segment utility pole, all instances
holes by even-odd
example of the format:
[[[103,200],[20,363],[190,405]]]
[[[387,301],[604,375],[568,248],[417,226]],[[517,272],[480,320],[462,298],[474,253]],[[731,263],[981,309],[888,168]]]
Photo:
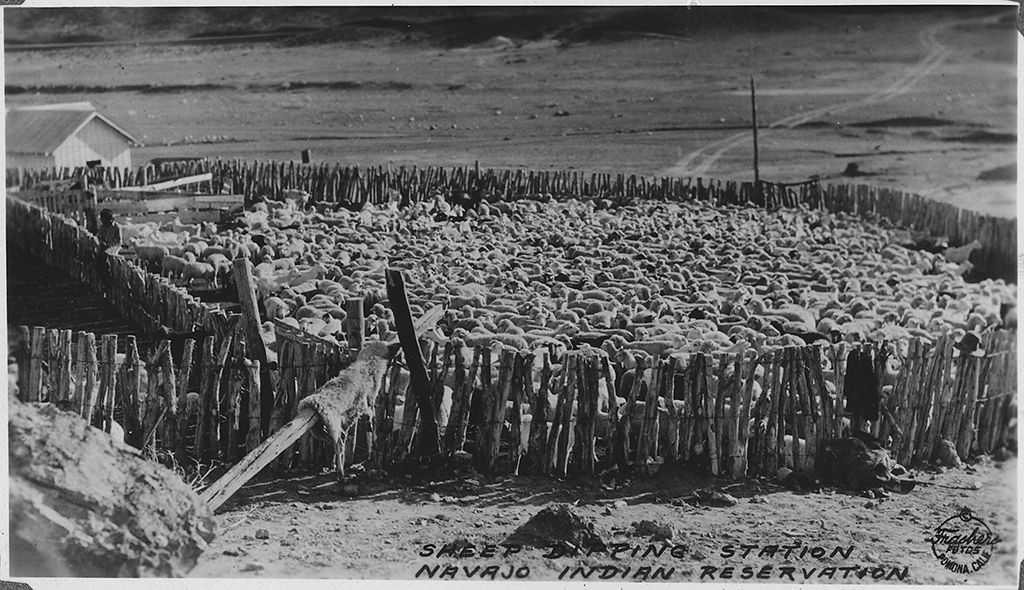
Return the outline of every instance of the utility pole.
[[[761,188],[759,172],[758,153],[758,129],[754,79],[751,72],[750,79],[752,118],[753,147],[754,183],[755,194],[759,200],[761,196]]]

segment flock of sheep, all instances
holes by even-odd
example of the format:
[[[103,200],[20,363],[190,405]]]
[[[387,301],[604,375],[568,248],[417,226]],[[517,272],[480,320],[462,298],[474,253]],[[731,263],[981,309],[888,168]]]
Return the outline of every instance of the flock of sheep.
[[[395,206],[358,211],[303,208],[303,198],[257,204],[240,216],[235,228],[218,231],[212,226],[129,224],[122,230],[138,257],[169,276],[185,281],[226,281],[234,257],[252,259],[268,341],[272,338],[271,319],[277,318],[324,338],[340,340],[345,300],[356,296],[366,299],[370,329],[383,337],[394,329],[384,293],[384,268],[404,268],[415,314],[439,302],[448,307],[435,338],[460,337],[468,344],[500,342],[521,350],[547,344],[572,349],[588,343],[616,354],[732,351],[827,341],[904,340],[917,336],[930,339],[947,330],[982,332],[1002,325],[1007,305],[1015,305],[1015,289],[998,279],[969,284],[962,276],[968,264],[962,252],[933,253],[904,247],[905,232],[851,217],[814,211],[714,208],[702,203],[650,202],[607,209],[598,201],[541,202],[530,200],[478,204],[468,215],[441,197],[400,211]]]
[[[904,348],[912,337],[932,339],[945,332],[977,333],[1002,327],[1016,290],[1000,280],[964,281],[968,255],[978,244],[936,252],[913,248],[905,231],[850,216],[819,211],[715,207],[699,202],[645,202],[626,205],[606,200],[555,200],[544,198],[472,203],[443,195],[401,210],[394,204],[357,210],[307,205],[305,195],[292,191],[283,202],[260,202],[240,214],[230,229],[177,224],[129,224],[123,229],[139,258],[186,283],[198,278],[219,282],[227,280],[233,258],[246,257],[252,261],[265,338],[272,355],[275,351],[273,318],[326,339],[344,342],[345,301],[353,297],[365,298],[370,338],[394,339],[393,316],[386,302],[384,272],[387,267],[404,269],[413,315],[440,304],[446,313],[427,337],[441,343],[455,337],[472,347],[585,350],[608,356],[627,369],[636,366],[636,358],[700,352],[738,352],[825,342],[889,341]],[[447,387],[442,417],[451,397]]]

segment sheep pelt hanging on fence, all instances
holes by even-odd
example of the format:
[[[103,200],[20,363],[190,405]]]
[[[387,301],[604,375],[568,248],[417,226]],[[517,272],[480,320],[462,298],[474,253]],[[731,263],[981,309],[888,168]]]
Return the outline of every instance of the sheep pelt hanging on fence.
[[[847,358],[847,370],[844,383],[844,391],[846,395],[846,412],[860,417],[867,420],[878,420],[880,407],[880,396],[879,367],[873,358],[871,351],[867,349],[851,350]]]
[[[349,430],[375,402],[383,381],[391,355],[388,344],[380,341],[366,343],[354,362],[340,374],[326,383],[315,393],[301,400],[297,409],[311,407],[318,413],[330,437],[334,441],[336,446],[342,446]]]
[[[75,415],[48,405],[25,404],[9,399],[9,422],[11,574],[17,576],[179,577],[191,570],[214,536],[215,522],[209,509],[177,474],[129,449],[113,445],[111,437]]]

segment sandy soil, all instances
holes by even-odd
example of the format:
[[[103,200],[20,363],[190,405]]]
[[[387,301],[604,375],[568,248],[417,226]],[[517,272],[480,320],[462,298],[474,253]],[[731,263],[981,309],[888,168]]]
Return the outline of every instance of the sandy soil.
[[[743,483],[667,470],[650,479],[609,485],[597,479],[487,478],[468,472],[444,481],[400,481],[363,474],[341,485],[332,474],[294,474],[252,482],[220,510],[218,536],[190,575],[200,577],[410,578],[426,579],[436,565],[435,578],[449,564],[460,568],[454,579],[480,579],[487,566],[500,566],[499,577],[527,567],[530,580],[569,580],[576,567],[615,567],[630,580],[642,567],[674,569],[669,579],[683,582],[719,580],[724,567],[733,566],[737,580],[748,566],[755,576],[767,565],[771,582],[799,582],[808,574],[812,583],[868,583],[880,567],[890,583],[939,584],[1011,584],[1016,574],[1016,458],[1002,463],[987,461],[963,470],[912,473],[918,480],[938,485],[922,485],[908,494],[873,500],[826,488],[821,493],[793,491],[762,479]],[[606,554],[554,556],[549,548],[522,547],[520,553],[504,556],[506,538],[542,509],[556,503],[572,504],[576,513],[593,521],[595,531],[605,545],[626,544],[614,558]],[[994,547],[990,561],[976,573],[957,575],[943,568],[933,553],[930,539],[936,527],[966,507],[1004,540]],[[670,525],[673,533],[665,542],[636,534],[632,523],[644,520]],[[727,492],[739,501],[734,507],[693,499],[697,490]],[[444,544],[473,544],[475,553],[465,558],[436,557]],[[801,546],[788,556],[760,554],[764,546]],[[826,549],[825,559],[799,555],[805,547]],[[671,547],[658,557],[643,555],[651,545]],[[498,545],[494,557],[480,557],[488,544]],[[741,545],[759,545],[743,558]],[[781,567],[796,567],[790,581]],[[591,575],[595,579],[613,570],[604,568]],[[982,484],[979,490],[969,489],[976,481]]]
[[[568,42],[541,37],[455,47],[377,39],[314,45],[242,42],[207,45],[122,45],[8,52],[6,70],[9,104],[90,100],[147,144],[133,152],[137,163],[157,156],[196,155],[227,158],[297,160],[302,149],[312,149],[314,160],[347,164],[466,165],[597,171],[752,179],[748,77],[753,71],[758,86],[762,178],[786,183],[814,176],[839,179],[849,163],[857,163],[863,176],[848,180],[897,187],[998,215],[1015,216],[1015,12],[1010,8],[1003,15],[952,9],[887,15],[795,16],[775,33],[725,27],[710,35],[641,34],[643,23],[602,43]],[[135,85],[156,85],[155,92],[117,91]]]

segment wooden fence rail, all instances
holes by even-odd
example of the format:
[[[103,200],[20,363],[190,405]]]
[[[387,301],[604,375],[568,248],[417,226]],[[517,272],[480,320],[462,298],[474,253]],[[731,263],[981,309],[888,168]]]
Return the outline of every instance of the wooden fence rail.
[[[479,468],[487,471],[539,473],[543,474],[594,473],[597,463],[644,467],[661,462],[692,462],[717,475],[773,475],[779,467],[812,470],[823,441],[849,436],[852,421],[883,441],[896,460],[906,464],[933,458],[938,441],[950,440],[963,458],[1011,444],[1011,423],[1016,414],[1015,333],[999,332],[984,335],[985,356],[955,356],[952,339],[944,337],[933,345],[916,338],[898,356],[900,369],[891,390],[884,394],[880,419],[865,422],[845,409],[851,392],[843,392],[847,354],[862,347],[878,357],[879,344],[792,347],[753,354],[689,355],[681,359],[659,359],[628,369],[603,357],[572,352],[556,360],[545,352],[542,364],[535,364],[533,355],[506,350],[497,358],[491,358],[491,350],[432,345],[432,374],[437,392],[448,387],[442,451],[449,454],[472,447]],[[400,424],[394,425],[405,397],[398,368],[389,372],[374,412],[373,458],[382,468],[401,462],[414,443],[419,413],[405,405]],[[483,417],[475,424],[476,440],[466,440],[469,410],[477,396]],[[439,411],[445,396],[436,395]],[[295,395],[303,396],[301,383]]]
[[[218,343],[228,336],[233,320],[224,311],[207,305],[165,278],[145,271],[132,260],[119,256],[109,257],[109,277],[104,280],[97,261],[100,249],[97,239],[80,225],[66,217],[52,213],[39,206],[8,196],[7,201],[7,235],[8,243],[97,290],[106,293],[119,312],[127,319],[149,332],[164,326],[175,332],[204,331],[215,336]]]
[[[647,178],[634,175],[586,173],[581,171],[541,171],[480,169],[476,167],[434,168],[377,166],[367,168],[288,162],[250,162],[217,159],[163,164],[159,168],[149,165],[134,170],[100,169],[7,170],[7,186],[31,189],[51,180],[85,175],[91,183],[116,188],[141,185],[157,177],[179,177],[210,173],[212,192],[280,199],[284,190],[297,189],[309,192],[314,203],[382,203],[397,199],[403,205],[432,198],[436,194],[481,190],[506,200],[545,194],[558,198],[619,198],[706,201],[717,206],[806,207],[888,220],[900,226],[947,237],[954,246],[978,239],[983,246],[974,259],[980,272],[1011,281],[1016,279],[1016,220],[985,215],[901,191],[865,185],[804,183],[796,186],[763,182],[757,191],[753,183],[692,178]],[[78,203],[59,204],[62,210],[74,210]]]
[[[135,336],[127,336],[126,353],[118,353],[118,336],[21,326],[16,347],[11,352],[18,367],[18,397],[23,402],[50,403],[78,415],[108,433],[117,422],[124,432],[124,443],[135,448],[151,448],[175,455],[179,461],[186,457],[205,460],[235,461],[260,442],[259,405],[248,403],[259,393],[259,371],[238,346],[240,339],[229,337],[216,348],[212,335],[199,343],[189,338],[178,351],[168,340],[158,342],[151,354],[140,355]]]
[[[558,359],[545,350],[538,364],[533,354],[505,350],[493,359],[490,348],[469,349],[461,345],[425,343],[446,455],[471,448],[479,468],[488,472],[551,474],[594,474],[599,465],[643,469],[661,463],[684,462],[722,476],[773,475],[779,467],[813,470],[822,441],[849,435],[850,424],[862,424],[844,408],[851,392],[843,392],[847,354],[860,347],[877,352],[875,344],[795,347],[745,354],[687,355],[681,358],[643,359],[632,369],[598,355],[570,352]],[[23,402],[51,402],[93,421],[109,433],[113,420],[123,425],[126,444],[204,460],[235,461],[260,443],[259,365],[247,359],[238,330],[217,345],[212,335],[202,342],[188,341],[172,356],[170,342],[163,341],[144,359],[129,336],[126,354],[117,354],[117,337],[23,326],[18,329],[21,345],[12,352],[19,369],[19,397]],[[955,356],[952,339],[944,337],[933,345],[916,338],[899,358],[900,369],[891,392],[883,397],[881,418],[862,425],[885,443],[895,459],[905,464],[932,458],[938,441],[949,440],[961,456],[991,452],[1011,442],[1011,423],[1016,414],[1016,344],[1013,332],[996,332],[984,336],[984,356]],[[404,390],[408,384],[397,365],[389,370],[374,408],[349,449],[347,462],[368,459],[384,469],[401,463],[414,446],[421,417]],[[278,353],[279,370],[270,433],[277,431],[295,415],[298,403],[343,368],[352,357],[315,341],[283,338]],[[306,435],[276,462],[278,466],[332,466],[334,446]],[[475,397],[483,415],[470,420]],[[469,426],[477,437],[466,440]]]

